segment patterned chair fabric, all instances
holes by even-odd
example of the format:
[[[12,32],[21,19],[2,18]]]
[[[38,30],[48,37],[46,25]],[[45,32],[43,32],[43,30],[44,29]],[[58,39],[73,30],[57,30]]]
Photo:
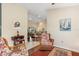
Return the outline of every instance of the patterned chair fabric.
[[[41,45],[40,50],[51,50],[53,48],[53,44],[54,40],[50,38],[50,34],[48,33],[42,33],[41,38]]]
[[[42,35],[41,44],[44,45],[52,45],[53,42],[50,41],[49,33],[43,33]]]
[[[0,56],[5,56],[10,55],[8,54],[12,51],[9,50],[9,45],[8,47],[7,42],[4,38],[0,38]]]
[[[27,55],[27,51],[26,48],[22,47],[18,50],[14,51],[9,49],[11,48],[9,47],[7,42],[5,38],[0,38],[0,56],[23,56],[21,55],[26,56]]]

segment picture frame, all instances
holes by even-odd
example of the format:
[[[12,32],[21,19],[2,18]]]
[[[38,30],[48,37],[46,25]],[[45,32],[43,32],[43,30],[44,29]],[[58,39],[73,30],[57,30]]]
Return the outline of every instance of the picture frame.
[[[60,31],[71,31],[71,18],[63,18],[65,19],[61,19],[60,22]]]

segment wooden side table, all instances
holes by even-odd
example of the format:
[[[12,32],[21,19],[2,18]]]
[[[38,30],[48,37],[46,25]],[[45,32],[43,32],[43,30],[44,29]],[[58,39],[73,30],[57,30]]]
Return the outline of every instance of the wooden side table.
[[[11,37],[14,42],[14,45],[21,44],[21,43],[25,43],[24,36],[22,35],[18,35],[20,36],[15,36]]]
[[[15,36],[11,37],[14,43],[13,50],[14,51],[18,51],[23,47],[21,46],[25,47],[25,43],[24,36],[22,35],[18,35],[20,36]]]

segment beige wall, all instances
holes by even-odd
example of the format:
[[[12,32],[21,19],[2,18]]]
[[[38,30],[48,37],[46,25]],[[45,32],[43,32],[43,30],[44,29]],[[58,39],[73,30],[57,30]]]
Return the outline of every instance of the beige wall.
[[[12,36],[16,35],[16,32],[18,29],[21,35],[25,35],[25,39],[27,40],[27,10],[18,4],[2,4],[2,37],[5,37],[8,41],[9,45],[12,46],[13,44],[12,40],[11,39]],[[18,28],[15,28],[14,25],[14,23],[17,21],[22,22],[20,24],[22,25]]]
[[[56,8],[57,9],[48,10],[47,24],[47,28],[48,32],[50,32],[52,37],[52,39],[53,37],[55,41],[54,44],[56,46],[68,49],[79,52],[79,6],[70,6],[70,7]],[[64,19],[65,18],[71,18],[71,31],[60,31],[59,24],[60,19]]]

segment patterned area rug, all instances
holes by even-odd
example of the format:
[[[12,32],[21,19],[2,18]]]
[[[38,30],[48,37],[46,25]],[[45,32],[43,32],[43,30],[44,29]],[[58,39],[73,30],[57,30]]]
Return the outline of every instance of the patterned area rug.
[[[72,52],[68,50],[61,48],[55,47],[49,54],[48,56],[72,56]]]

